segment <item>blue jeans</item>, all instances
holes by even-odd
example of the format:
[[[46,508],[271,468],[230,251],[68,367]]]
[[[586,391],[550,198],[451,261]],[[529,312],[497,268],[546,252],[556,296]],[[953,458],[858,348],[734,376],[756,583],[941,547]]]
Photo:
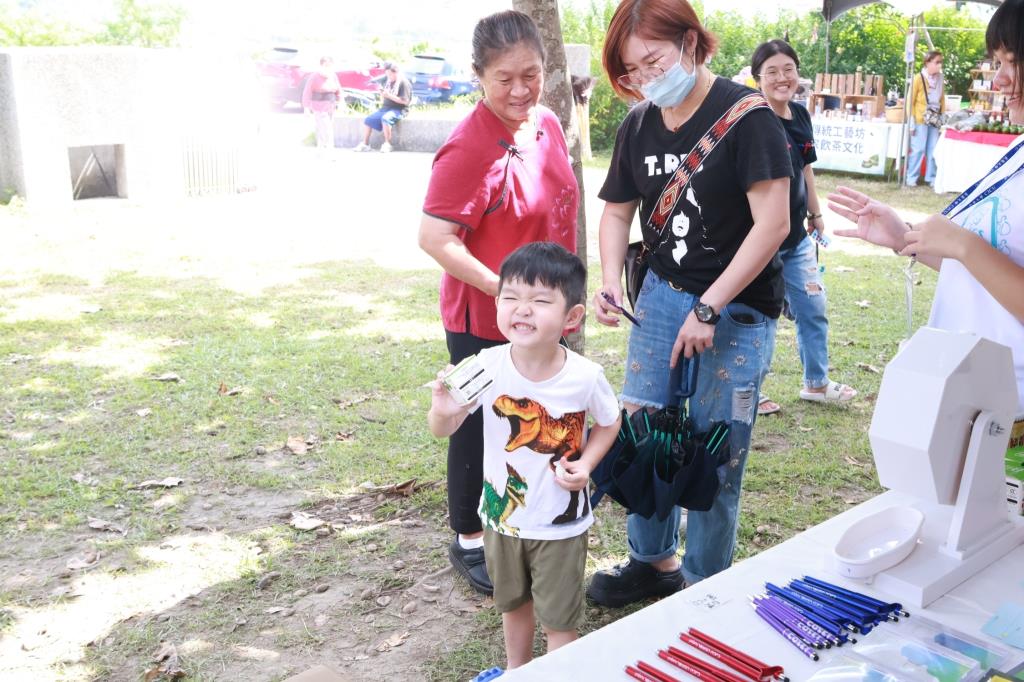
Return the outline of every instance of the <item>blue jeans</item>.
[[[380,109],[368,115],[363,122],[369,127],[379,132],[383,130],[383,125],[394,126],[405,114],[401,109]]]
[[[930,185],[934,183],[936,168],[933,151],[940,134],[939,129],[922,123],[915,123],[914,128],[911,134],[906,180],[906,185],[916,185],[919,179],[922,156],[926,157],[926,164],[925,181]]]
[[[705,429],[714,421],[728,421],[731,426],[729,441],[731,455],[725,480],[710,511],[688,513],[683,573],[687,583],[693,583],[725,569],[731,564],[738,525],[741,484],[755,418],[759,386],[769,366],[774,347],[776,321],[743,304],[731,303],[722,311],[711,347],[701,355],[696,392],[690,402],[690,413],[699,429]],[[647,274],[637,301],[636,314],[643,326],[631,331],[622,401],[645,407],[662,407],[672,401],[672,389],[668,385],[670,353],[677,334],[698,297],[674,289],[652,271]],[[679,543],[680,511],[677,506],[665,521],[658,521],[656,514],[647,520],[633,513],[627,517],[627,534],[631,557],[642,562],[651,563],[676,555]]]
[[[795,321],[798,350],[803,369],[804,385],[809,388],[819,388],[828,385],[828,320],[826,314],[826,296],[816,257],[814,241],[807,236],[796,246],[791,249],[780,251],[786,288],[786,298]]]

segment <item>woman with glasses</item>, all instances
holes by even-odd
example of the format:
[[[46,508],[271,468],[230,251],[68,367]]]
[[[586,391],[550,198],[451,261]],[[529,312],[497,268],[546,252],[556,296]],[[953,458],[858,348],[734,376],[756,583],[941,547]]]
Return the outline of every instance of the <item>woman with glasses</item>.
[[[524,13],[506,10],[481,19],[474,28],[471,63],[483,89],[483,99],[453,131],[434,157],[419,233],[419,246],[444,268],[440,286],[440,308],[450,361],[454,365],[484,349],[507,342],[497,326],[498,271],[505,257],[527,242],[552,241],[575,253],[579,192],[563,132],[555,114],[539,103],[544,87],[544,51],[540,34],[532,19]],[[449,547],[449,557],[456,571],[477,591],[489,595],[494,591],[485,563],[482,524],[477,511],[483,487],[483,419],[478,410],[449,438],[447,478],[449,522],[456,535]]]
[[[791,100],[797,90],[799,75],[799,58],[791,46],[783,40],[772,40],[759,45],[754,51],[751,62],[751,72],[787,134],[794,175],[789,187],[790,231],[780,248],[788,309],[796,325],[798,348],[803,370],[803,388],[799,394],[800,399],[817,402],[846,403],[858,393],[850,386],[829,380],[828,333],[825,291],[817,261],[815,244],[808,234],[824,235],[824,225],[821,208],[815,187],[812,165],[816,158],[811,119],[807,109]],[[778,405],[763,395],[759,397],[759,414],[769,414],[780,410]]]
[[[625,383],[621,396],[626,410],[657,409],[674,401],[675,387],[669,385],[670,366],[700,353],[701,359],[690,413],[701,431],[718,419],[730,423],[728,473],[710,512],[688,512],[685,556],[681,566],[677,554],[681,513],[677,506],[665,521],[629,514],[627,525],[629,560],[613,568],[596,573],[587,592],[596,603],[617,607],[651,596],[665,596],[731,565],[738,522],[740,487],[756,410],[758,390],[772,353],[776,320],[782,309],[783,285],[777,249],[789,231],[788,194],[792,169],[781,124],[761,96],[744,86],[716,76],[704,65],[715,49],[716,39],[701,25],[692,7],[683,0],[622,0],[610,22],[603,53],[603,66],[619,96],[640,100],[619,127],[608,175],[599,195],[606,203],[599,227],[602,285],[593,298],[597,321],[610,327],[620,324],[615,303],[622,303],[622,276],[631,222],[639,209],[650,265],[634,309],[640,325],[631,327]],[[689,181],[656,216],[666,229],[658,230],[650,221],[667,182],[691,151],[713,126],[720,132],[736,120],[694,170]],[[743,116],[723,118],[740,100],[752,105]]]

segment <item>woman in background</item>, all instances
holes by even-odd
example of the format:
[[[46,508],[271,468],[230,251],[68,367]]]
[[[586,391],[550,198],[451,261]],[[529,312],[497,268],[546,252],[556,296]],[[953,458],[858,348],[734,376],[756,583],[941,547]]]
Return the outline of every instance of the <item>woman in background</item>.
[[[920,170],[923,157],[926,165],[925,182],[933,186],[936,170],[933,152],[940,133],[939,126],[926,124],[926,112],[930,111],[934,114],[942,114],[945,110],[945,102],[942,71],[943,55],[939,50],[932,50],[926,54],[922,69],[913,79],[911,93],[911,111],[914,125],[911,135],[906,180],[907,186],[916,186],[920,177]]]
[[[821,237],[824,233],[823,216],[816,191],[812,163],[817,160],[810,116],[805,107],[792,101],[798,87],[799,73],[799,58],[791,46],[783,40],[772,40],[758,45],[752,56],[751,69],[760,89],[785,129],[794,172],[789,191],[790,230],[780,249],[789,312],[796,325],[799,355],[803,369],[803,388],[798,395],[801,399],[815,402],[844,403],[853,399],[858,392],[849,386],[829,379],[828,333],[829,327],[826,312],[826,294],[817,260],[816,246],[809,234]],[[758,408],[759,414],[770,414],[779,411],[779,405],[761,394]]]

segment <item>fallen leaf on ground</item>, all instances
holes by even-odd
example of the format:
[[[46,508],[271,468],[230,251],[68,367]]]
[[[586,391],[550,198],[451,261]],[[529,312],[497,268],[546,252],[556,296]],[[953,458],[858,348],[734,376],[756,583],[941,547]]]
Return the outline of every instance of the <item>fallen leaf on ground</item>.
[[[185,677],[185,673],[180,666],[178,653],[175,646],[168,642],[161,642],[160,649],[154,654],[153,661],[158,664],[146,672],[144,678],[144,682],[150,682],[159,678],[164,677],[168,679],[179,679]]]
[[[90,550],[79,556],[73,557],[67,561],[66,566],[69,570],[79,570],[92,567],[96,565],[101,557],[100,553],[93,550]]]
[[[376,646],[376,651],[381,652],[385,652],[392,648],[394,648],[402,645],[409,636],[409,631],[401,633],[396,633]]]
[[[866,363],[858,362],[856,366],[860,369],[876,374],[882,373],[880,369],[870,364]]]
[[[136,414],[141,417],[149,416],[152,412],[152,408],[141,408],[143,409],[136,410]]]
[[[856,272],[855,268],[847,266],[839,265],[831,269],[835,272],[843,273]]]
[[[340,431],[335,434],[335,440],[344,442],[354,440],[354,430],[350,430],[348,431]]]
[[[163,488],[167,488],[179,486],[184,482],[183,479],[176,477],[167,477],[160,480],[146,480],[134,487],[136,489]]]
[[[233,396],[241,394],[243,390],[241,387],[228,388],[227,383],[221,382],[218,389],[218,394],[226,396]]]
[[[294,511],[288,524],[299,530],[313,530],[322,526],[326,523],[324,520],[304,512],[298,511]]]
[[[274,405],[278,405],[278,402],[273,395],[265,395],[264,397],[267,402]]]
[[[329,616],[323,613],[316,616],[314,620],[314,625],[317,627],[322,627],[327,624],[329,620]]]
[[[265,613],[271,615],[279,613],[284,611],[285,609],[284,607],[276,606],[274,607],[270,607],[265,609]]]
[[[813,427],[809,427],[799,426],[799,430],[803,432],[809,432],[814,430]]]
[[[847,464],[859,467],[863,467],[864,465],[856,460],[849,456],[845,456],[844,458]]]
[[[305,438],[297,436],[289,436],[286,441],[285,448],[293,454],[298,455],[307,454],[308,448]]]
[[[181,380],[180,376],[172,372],[168,372],[152,378],[153,380],[163,382],[180,382]]]
[[[871,306],[871,302],[868,300],[862,300],[860,301],[856,301],[855,304],[856,305],[861,308],[867,308]]]
[[[258,589],[263,590],[273,581],[280,577],[281,573],[277,571],[270,571],[259,578],[256,585]]]
[[[392,602],[392,597],[388,595],[384,595],[377,598],[376,601],[377,604],[382,607],[386,607]]]
[[[88,517],[88,526],[93,529],[103,531],[107,531],[119,533],[123,535],[126,533],[125,529],[119,525],[109,521],[94,517]]]

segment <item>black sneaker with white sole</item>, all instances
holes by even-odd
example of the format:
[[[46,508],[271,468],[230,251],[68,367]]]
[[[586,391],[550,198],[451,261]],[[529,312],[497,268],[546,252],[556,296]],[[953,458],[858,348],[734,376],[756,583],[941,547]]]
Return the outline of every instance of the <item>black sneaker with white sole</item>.
[[[671,571],[659,571],[649,564],[630,558],[626,562],[595,573],[587,589],[587,596],[594,602],[605,607],[621,607],[647,598],[668,596],[677,592],[686,587],[681,566]]]
[[[449,547],[449,558],[456,571],[466,579],[474,590],[487,596],[493,595],[493,585],[487,571],[483,547],[471,549],[466,549],[460,546],[457,535]]]

